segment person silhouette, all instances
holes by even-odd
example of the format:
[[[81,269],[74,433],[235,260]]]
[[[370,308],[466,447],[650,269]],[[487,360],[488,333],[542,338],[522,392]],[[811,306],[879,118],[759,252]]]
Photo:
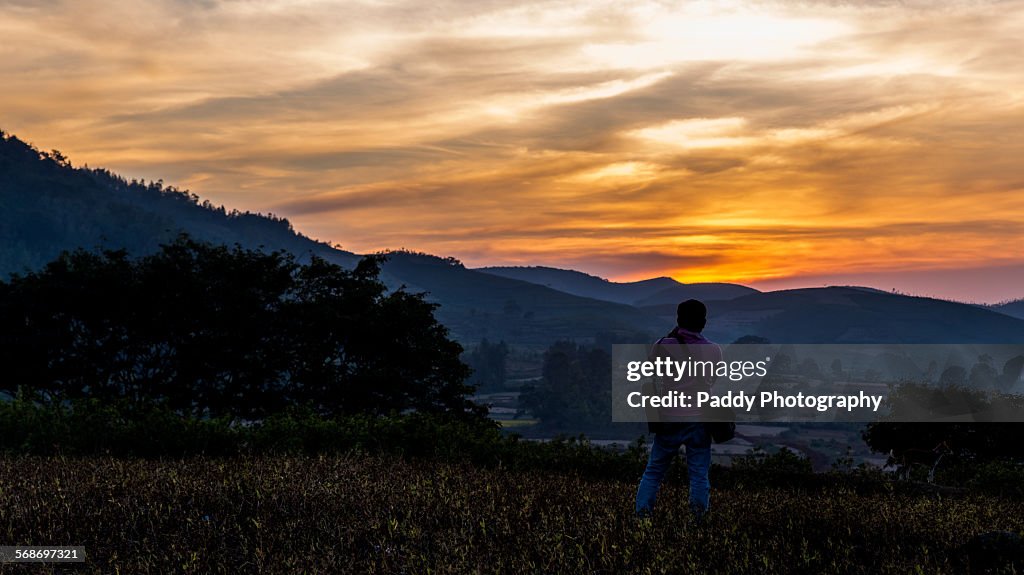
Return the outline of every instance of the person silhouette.
[[[665,408],[662,412],[670,421],[657,426],[647,465],[643,474],[636,494],[635,511],[637,517],[644,518],[651,515],[660,486],[680,447],[684,446],[689,484],[689,505],[696,524],[702,523],[709,510],[710,492],[711,436],[705,423],[693,420],[700,416],[700,409],[692,407]],[[707,308],[700,300],[690,299],[680,303],[677,308],[677,325],[668,335],[655,342],[655,349],[667,350],[671,353],[683,353],[693,361],[722,361],[722,349],[701,334],[707,323]],[[694,389],[708,390],[716,378],[712,373],[684,377],[678,383],[667,379],[664,386],[692,393]]]

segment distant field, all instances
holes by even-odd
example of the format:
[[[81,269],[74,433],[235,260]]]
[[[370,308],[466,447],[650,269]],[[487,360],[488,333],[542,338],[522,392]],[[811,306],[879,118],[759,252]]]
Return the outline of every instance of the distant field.
[[[535,419],[501,419],[497,420],[503,428],[511,428],[532,426],[537,424],[539,420]]]
[[[456,464],[400,462],[365,456],[301,457],[266,456],[160,462],[102,457],[76,459],[17,457],[0,458],[0,531],[6,544],[74,544],[87,546],[86,573],[129,573],[346,572],[359,573],[613,573],[958,572],[955,549],[974,533],[995,529],[1024,530],[1024,503],[982,496],[899,493],[888,487],[854,489],[827,482],[776,487],[732,481],[713,492],[711,523],[699,531],[685,524],[685,488],[670,482],[660,501],[660,513],[650,525],[635,525],[630,516],[635,482],[597,481],[564,474],[539,472],[515,473]],[[6,565],[2,572],[50,573],[43,565]]]

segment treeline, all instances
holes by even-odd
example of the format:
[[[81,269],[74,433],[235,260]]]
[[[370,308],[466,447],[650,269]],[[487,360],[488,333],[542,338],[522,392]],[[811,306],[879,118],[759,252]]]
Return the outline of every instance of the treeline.
[[[929,449],[943,443],[950,446],[955,459],[969,462],[1003,460],[1024,463],[1024,444],[1020,440],[1024,427],[1020,422],[1024,411],[1024,397],[962,386],[938,386],[909,382],[904,382],[892,388],[887,399],[890,415],[884,420],[867,424],[862,433],[863,440],[876,452],[884,453],[924,448]]]
[[[462,349],[433,317],[434,304],[402,290],[388,292],[378,278],[381,257],[366,257],[351,271],[317,258],[300,265],[291,254],[211,245],[183,236],[151,255],[133,259],[125,251],[67,252],[41,270],[0,282],[0,392],[52,406],[87,399],[109,405],[165,408],[182,416],[254,420],[282,412],[291,406],[306,406],[318,415],[371,414],[410,411],[448,413],[467,418],[481,418],[483,409],[466,400],[468,368],[458,359]]]
[[[0,451],[37,455],[87,456],[101,454],[136,457],[229,456],[248,454],[324,454],[365,453],[415,459],[462,462],[513,469],[543,469],[609,477],[631,478],[643,468],[645,452],[640,442],[624,452],[591,445],[585,438],[564,436],[548,442],[523,441],[519,436],[503,434],[495,423],[484,418],[469,419],[448,414],[417,412],[385,415],[363,414],[324,416],[304,407],[294,407],[254,422],[241,423],[226,417],[208,418],[185,417],[160,405],[141,408],[120,402],[102,402],[95,400],[76,400],[61,406],[46,406],[20,399],[0,403]]]

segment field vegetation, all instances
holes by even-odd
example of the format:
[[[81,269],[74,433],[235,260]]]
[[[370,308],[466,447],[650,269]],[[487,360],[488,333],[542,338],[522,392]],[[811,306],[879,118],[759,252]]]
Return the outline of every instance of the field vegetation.
[[[698,528],[688,523],[686,488],[679,469],[663,489],[654,521],[638,524],[630,517],[636,476],[589,477],[570,470],[523,469],[351,453],[334,455],[258,455],[223,457],[198,456],[172,460],[111,457],[9,456],[0,459],[0,529],[9,543],[86,545],[89,559],[80,570],[93,573],[236,573],[240,572],[477,573],[958,573],[966,570],[965,542],[975,533],[993,530],[1024,531],[1024,501],[984,494],[932,491],[850,475],[806,475],[771,462],[732,470],[715,468],[711,521]],[[52,565],[5,565],[5,572],[56,573]]]

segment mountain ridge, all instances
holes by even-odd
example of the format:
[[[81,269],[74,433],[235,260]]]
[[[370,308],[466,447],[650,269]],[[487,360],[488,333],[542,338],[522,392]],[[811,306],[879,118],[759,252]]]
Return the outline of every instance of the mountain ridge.
[[[633,305],[653,305],[669,302],[677,302],[691,298],[711,301],[729,299],[759,291],[739,284],[721,283],[702,283],[684,284],[672,278],[663,276],[631,282],[616,282],[575,270],[544,266],[489,266],[474,269],[487,273],[530,282],[580,296]]]
[[[1003,314],[1020,319],[1024,319],[1024,298],[1020,299],[989,306],[987,306],[988,308]]]
[[[753,294],[709,305],[708,335],[719,341],[730,341],[744,335],[757,335],[778,343],[904,343],[908,344],[997,343],[1024,343],[1024,320],[973,305],[920,296],[910,296],[843,286],[800,288]],[[643,308],[666,319],[671,313],[671,305]]]
[[[518,345],[542,347],[560,339],[642,342],[674,325],[674,304],[691,296],[708,302],[710,313],[708,332],[718,341],[728,342],[743,335],[757,335],[779,342],[827,343],[842,342],[1024,342],[1024,319],[1012,317],[1018,302],[988,307],[882,292],[870,288],[834,287],[762,292],[736,284],[683,284],[665,276],[637,282],[611,282],[582,272],[544,267],[470,269],[453,259],[398,250],[390,253],[380,278],[391,288],[425,292],[429,300],[439,304],[438,317],[463,345],[473,345],[485,337]],[[216,207],[194,194],[155,182],[129,181],[106,170],[75,167],[59,152],[46,153],[0,130],[0,277],[39,268],[63,251],[81,248],[127,249],[139,255],[185,232],[200,240],[258,249],[282,249],[302,258],[314,254],[345,267],[353,266],[362,256],[301,235],[285,218]],[[573,294],[542,284],[567,281]],[[501,275],[526,274],[533,282]]]

